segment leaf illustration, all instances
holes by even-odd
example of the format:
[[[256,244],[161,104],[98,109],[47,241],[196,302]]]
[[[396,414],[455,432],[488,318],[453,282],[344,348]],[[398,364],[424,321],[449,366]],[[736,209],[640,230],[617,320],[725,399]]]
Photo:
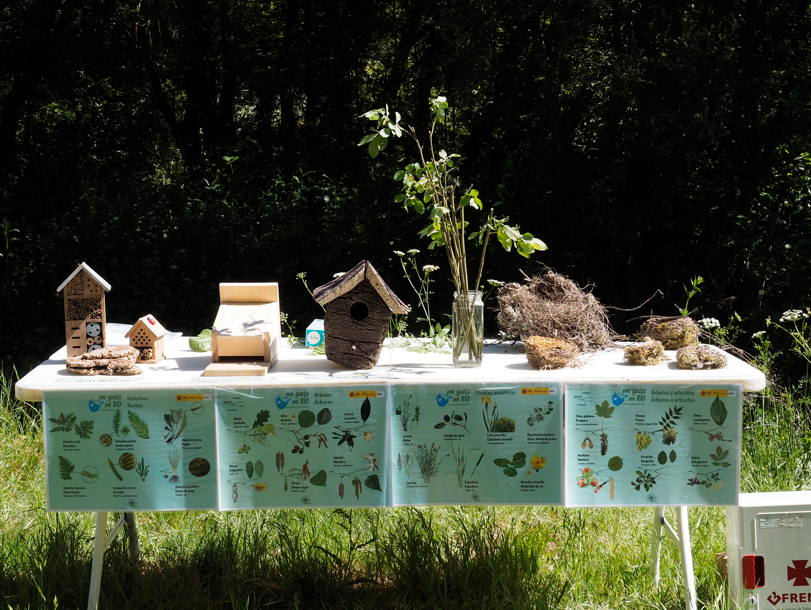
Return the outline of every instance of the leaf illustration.
[[[676,461],[677,455],[675,451],[676,450],[671,450],[670,455],[669,453],[669,458],[671,462],[671,463]]]
[[[453,419],[456,421],[463,421],[463,417],[461,415],[455,414]]]
[[[264,466],[262,461],[258,459],[255,463],[254,467],[258,478],[262,478],[264,471]]]
[[[74,470],[74,464],[66,458],[62,456],[57,456],[59,461],[59,476],[64,480],[72,480],[71,474]]]
[[[314,475],[310,477],[310,483],[315,486],[326,486],[327,474],[325,470],[321,470]]]
[[[256,419],[253,423],[252,428],[257,428],[262,426],[268,421],[269,417],[269,410],[262,410],[257,413]]]
[[[143,439],[149,439],[149,432],[147,424],[140,418],[137,414],[130,410],[128,410],[128,419],[136,435]]]
[[[254,466],[252,461],[248,461],[246,464],[246,468],[245,468],[247,476],[249,477],[249,481],[252,477],[254,472]]]
[[[361,408],[361,417],[364,425],[368,419],[370,415],[371,404],[368,397],[364,399]]]
[[[331,421],[332,417],[331,411],[327,407],[318,412],[317,417],[317,421],[319,425],[325,425]]]
[[[497,466],[501,468],[505,468],[509,466],[510,465],[510,461],[504,458],[498,458],[494,460],[494,464]]]
[[[285,460],[283,452],[277,452],[276,457],[276,466],[278,471],[281,472],[283,471],[284,467]]]
[[[111,468],[114,475],[121,481],[123,481],[123,477],[119,474],[114,464],[110,458],[108,458],[108,462]]]
[[[77,435],[81,438],[85,439],[89,439],[93,431],[94,425],[94,420],[82,420],[76,427],[75,431]]]
[[[623,465],[623,461],[620,456],[614,456],[608,460],[608,466],[611,471],[620,471]]]
[[[372,474],[366,478],[365,483],[366,487],[371,490],[382,491],[380,484],[379,477],[377,474]]]
[[[118,437],[120,434],[120,427],[122,418],[120,409],[116,409],[113,416],[112,424],[114,432]]]
[[[312,411],[308,410],[304,410],[300,412],[298,419],[299,426],[302,428],[306,428],[310,427],[315,424],[316,420],[316,416]]]
[[[98,474],[89,470],[85,469],[81,474],[85,477],[89,479],[94,479],[98,477]]]
[[[509,477],[513,477],[517,476],[517,472],[515,468],[509,467],[504,469],[504,471],[505,475]]]
[[[524,460],[526,459],[526,454],[523,452],[519,452],[515,454],[512,456],[513,461]]]
[[[604,418],[609,418],[613,415],[614,407],[610,406],[609,402],[606,400],[599,404],[596,405],[596,416]]]
[[[718,426],[722,426],[724,422],[727,417],[727,410],[724,404],[717,396],[711,405],[710,412],[711,417]]]
[[[445,427],[445,423],[444,422],[440,422],[433,427],[436,429],[441,429]]]
[[[511,466],[515,468],[522,468],[525,466],[526,462],[525,458],[515,459],[515,456],[511,463]]]
[[[667,462],[667,455],[665,451],[661,451],[658,456],[658,461],[661,465],[665,465]]]

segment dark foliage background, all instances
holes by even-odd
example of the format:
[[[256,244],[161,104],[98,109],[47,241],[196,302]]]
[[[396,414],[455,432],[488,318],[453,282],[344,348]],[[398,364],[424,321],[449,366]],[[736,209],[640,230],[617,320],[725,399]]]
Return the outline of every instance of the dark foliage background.
[[[304,270],[312,288],[368,257],[406,301],[412,299],[392,251],[422,248],[420,263],[444,264],[415,234],[426,221],[397,207],[392,173],[416,156],[412,142],[399,140],[373,161],[356,143],[368,128],[360,113],[387,103],[418,128],[428,126],[428,96],[446,94],[452,106],[444,147],[463,153],[463,181],[475,183],[485,202],[550,245],[531,262],[491,250],[486,277],[515,282],[543,262],[583,284],[592,283],[601,302],[628,309],[663,290],[642,312],[674,314],[692,277],[705,277],[699,314],[726,319],[735,311],[753,331],[762,328],[764,317],[807,303],[811,294],[809,167],[811,36],[808,0],[711,0],[660,2],[649,0],[447,0],[283,0],[271,3],[246,0],[9,0],[0,11],[0,248],[0,357],[23,368],[64,344],[61,298],[54,289],[83,260],[112,284],[107,320],[128,322],[152,312],[167,328],[195,334],[213,322],[219,281],[279,281],[283,309],[298,321],[299,332],[320,312],[295,276]],[[452,285],[441,280],[434,310],[447,309]],[[633,314],[618,313],[614,325],[625,331]]]

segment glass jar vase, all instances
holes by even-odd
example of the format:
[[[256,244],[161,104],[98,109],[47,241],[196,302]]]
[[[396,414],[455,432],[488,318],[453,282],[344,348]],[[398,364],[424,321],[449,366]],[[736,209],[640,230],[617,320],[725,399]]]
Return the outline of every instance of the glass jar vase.
[[[455,367],[480,367],[482,363],[484,338],[483,333],[483,304],[481,291],[468,291],[464,293],[455,292],[452,310],[452,339],[453,361]]]

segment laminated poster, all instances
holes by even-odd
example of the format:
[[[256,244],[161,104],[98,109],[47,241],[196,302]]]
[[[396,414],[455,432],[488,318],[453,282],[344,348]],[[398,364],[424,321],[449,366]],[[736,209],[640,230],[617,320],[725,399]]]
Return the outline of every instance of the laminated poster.
[[[387,440],[387,385],[353,385],[224,389],[217,389],[220,495],[220,510],[296,507],[380,507],[388,505],[388,491],[386,454]]]
[[[112,511],[217,509],[217,460],[214,397],[214,390],[191,391],[181,394],[171,390],[136,390],[109,392],[102,387],[97,391],[45,392],[43,402],[48,509],[58,511]]]
[[[742,398],[740,385],[679,384],[568,384],[566,390],[566,506],[708,505],[735,505],[738,501]]]
[[[509,504],[534,505],[562,503],[562,434],[561,383],[525,384],[448,384],[444,386],[393,382],[390,408],[392,505],[453,504]]]

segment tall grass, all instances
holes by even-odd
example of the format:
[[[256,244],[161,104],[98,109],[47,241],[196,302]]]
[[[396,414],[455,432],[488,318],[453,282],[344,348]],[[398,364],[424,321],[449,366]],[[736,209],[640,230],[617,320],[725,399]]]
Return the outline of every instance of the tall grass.
[[[568,609],[681,609],[684,603],[679,558],[674,544],[662,544],[662,580],[657,590],[648,571],[650,531],[653,514],[651,509],[566,509],[554,507],[434,507],[427,508],[331,510],[313,509],[226,513],[204,512],[144,513],[137,514],[142,554],[140,565],[131,567],[125,537],[119,536],[106,553],[100,607],[141,609],[352,608]],[[11,378],[0,374],[0,605],[13,608],[70,608],[86,606],[92,557],[94,516],[89,513],[46,513],[41,419],[38,408],[12,399]],[[797,392],[767,392],[745,398],[741,491],[810,489],[811,437],[807,415],[811,410],[808,399]],[[714,553],[725,550],[724,510],[707,506],[689,510],[699,606],[724,609]]]

